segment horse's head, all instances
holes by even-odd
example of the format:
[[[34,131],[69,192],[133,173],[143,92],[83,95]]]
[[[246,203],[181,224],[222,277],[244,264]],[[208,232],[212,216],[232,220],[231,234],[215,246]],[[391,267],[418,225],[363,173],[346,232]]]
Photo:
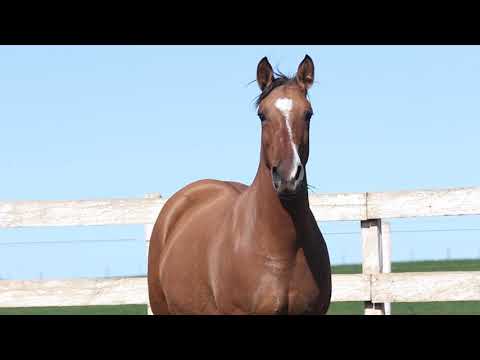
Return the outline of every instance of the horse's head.
[[[258,98],[258,114],[262,123],[262,151],[263,159],[271,174],[273,186],[276,192],[281,195],[290,194],[297,192],[305,178],[305,167],[308,161],[309,149],[309,127],[310,119],[313,113],[311,105],[306,96],[314,80],[314,65],[311,59],[307,54],[298,67],[296,75],[291,78],[275,73],[265,56],[259,63],[257,69],[257,82],[262,92]]]

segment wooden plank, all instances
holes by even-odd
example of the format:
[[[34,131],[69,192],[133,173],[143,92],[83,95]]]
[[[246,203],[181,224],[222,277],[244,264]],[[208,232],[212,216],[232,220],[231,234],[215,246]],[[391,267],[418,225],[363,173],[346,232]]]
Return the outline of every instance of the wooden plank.
[[[147,285],[146,278],[91,279],[57,280],[14,281],[4,280],[0,280],[0,307],[24,307],[47,306],[77,306],[100,305],[145,304],[147,300]]]
[[[96,279],[52,280],[18,281],[0,280],[0,307],[23,307],[46,306],[79,306],[102,305],[143,304],[147,304],[148,292],[146,277],[136,278]],[[363,301],[370,299],[370,278],[361,274],[335,274],[332,278],[332,301]]]
[[[331,300],[332,302],[353,301],[366,301],[370,299],[370,278],[368,275],[358,274],[332,274],[332,295]]]
[[[75,200],[59,201],[22,201],[0,202],[0,228],[48,226],[110,225],[146,224],[154,223],[163,205],[168,199],[155,198],[137,199],[126,199]],[[327,221],[338,220],[357,220],[365,217],[366,210],[365,205],[365,195],[361,193],[354,193],[350,194],[332,194],[312,195],[310,198],[312,211],[317,220]]]
[[[317,221],[343,221],[362,220],[378,218],[395,218],[420,216],[463,215],[480,214],[480,187],[439,190],[432,190],[364,193],[333,193],[313,194],[309,195],[311,209]],[[43,226],[115,225],[140,224],[153,223],[167,199],[116,199],[49,201],[20,201],[0,202],[0,228]]]
[[[378,274],[372,276],[372,301],[377,302],[423,302],[446,301],[460,301],[475,300],[480,301],[480,271],[467,272],[457,271],[452,272],[431,272]]]
[[[28,201],[0,202],[0,228],[44,226],[67,226],[90,225],[111,225],[142,224],[154,222],[160,211],[165,201],[161,199],[107,199],[103,200],[54,201]]]
[[[366,193],[324,193],[322,194],[309,194],[309,201],[312,212],[317,221],[334,221],[363,220],[367,219],[366,214]]]
[[[375,303],[394,302],[415,302],[480,300],[480,271],[475,272],[439,272],[417,273],[397,273],[372,275],[372,285],[370,289],[369,276],[361,274],[333,274],[332,279],[332,302],[349,301],[367,301],[371,298],[373,307]],[[0,307],[63,306],[113,305],[130,304],[146,304],[148,292],[146,278],[89,279],[18,281],[0,280]]]
[[[381,219],[373,219],[369,220],[361,221],[362,252],[362,272],[365,274],[375,274],[382,271],[381,237]]]
[[[472,187],[470,188],[457,188],[441,190],[398,191],[392,192],[387,192],[367,193],[367,214],[368,218],[396,218],[430,216],[480,215],[480,187]]]
[[[381,238],[382,244],[381,242],[382,262],[382,273],[391,273],[391,237],[390,224],[387,222],[382,220],[381,229],[381,234],[382,234]],[[385,311],[385,315],[391,315],[391,303],[387,302],[384,305]]]
[[[366,275],[379,274],[382,270],[382,253],[381,249],[382,241],[382,221],[379,219],[373,219],[371,220],[367,220],[361,221],[362,252],[362,273]],[[379,304],[374,304],[370,301],[365,301],[364,306],[364,315],[384,315],[385,313],[383,303]]]

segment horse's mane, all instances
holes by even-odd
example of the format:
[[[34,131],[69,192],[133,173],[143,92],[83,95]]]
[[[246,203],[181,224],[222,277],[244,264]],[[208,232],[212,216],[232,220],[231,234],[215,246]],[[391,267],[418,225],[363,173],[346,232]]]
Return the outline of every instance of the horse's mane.
[[[271,92],[273,90],[278,87],[288,83],[292,83],[296,81],[295,77],[294,76],[290,77],[284,74],[277,70],[274,74],[274,79],[269,85],[264,88],[260,95],[256,98],[255,103],[256,106],[258,107],[262,100],[266,98]]]

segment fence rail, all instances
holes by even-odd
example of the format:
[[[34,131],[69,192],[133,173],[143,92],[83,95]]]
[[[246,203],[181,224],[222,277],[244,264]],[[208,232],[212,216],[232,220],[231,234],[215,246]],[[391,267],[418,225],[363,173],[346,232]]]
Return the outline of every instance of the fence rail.
[[[334,274],[332,280],[332,302],[351,301],[364,301],[376,303],[393,302],[416,302],[480,300],[480,271],[470,272],[451,271],[453,272],[402,273],[381,274],[370,276],[362,274]],[[93,279],[55,280],[13,281],[4,280],[0,281],[0,307],[68,306],[114,305],[133,304],[147,304],[147,282],[145,277],[139,278]]]
[[[317,221],[358,221],[372,219],[402,218],[409,217],[434,216],[474,215],[480,213],[480,187],[429,190],[386,192],[309,194],[310,206]],[[107,225],[145,224],[154,222],[157,216],[167,199],[157,198],[136,198],[130,199],[75,200],[63,201],[6,201],[0,202],[0,228],[52,226]]]
[[[419,302],[480,300],[480,271],[462,272],[390,273],[390,236],[388,224],[383,219],[428,216],[480,215],[480,187],[450,189],[384,192],[310,194],[310,207],[317,221],[360,221],[363,258],[361,274],[333,275],[332,301],[365,301],[365,314],[388,314],[390,302]],[[65,201],[0,201],[0,228],[55,226],[112,225],[144,224],[147,247],[154,221],[166,201],[156,194],[150,194],[144,198]],[[28,281],[0,280],[0,307],[93,305],[148,304],[146,278],[118,278],[114,279],[77,279],[46,281],[42,280]]]

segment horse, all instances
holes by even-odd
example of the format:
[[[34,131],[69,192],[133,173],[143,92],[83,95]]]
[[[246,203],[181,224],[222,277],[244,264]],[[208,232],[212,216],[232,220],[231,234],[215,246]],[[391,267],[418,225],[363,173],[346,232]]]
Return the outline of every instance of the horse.
[[[238,182],[209,179],[196,181],[185,186],[168,199],[161,210],[152,231],[148,253],[148,288],[150,305],[153,315],[183,314],[198,315],[202,314],[215,315],[254,314],[267,315],[311,314],[324,315],[329,308],[331,296],[331,269],[327,246],[309,206],[306,166],[309,155],[309,128],[313,110],[307,94],[314,81],[314,63],[307,54],[299,65],[296,73],[292,78],[273,70],[266,56],[257,65],[256,80],[261,91],[256,101],[261,127],[260,159],[255,177],[250,186]]]

